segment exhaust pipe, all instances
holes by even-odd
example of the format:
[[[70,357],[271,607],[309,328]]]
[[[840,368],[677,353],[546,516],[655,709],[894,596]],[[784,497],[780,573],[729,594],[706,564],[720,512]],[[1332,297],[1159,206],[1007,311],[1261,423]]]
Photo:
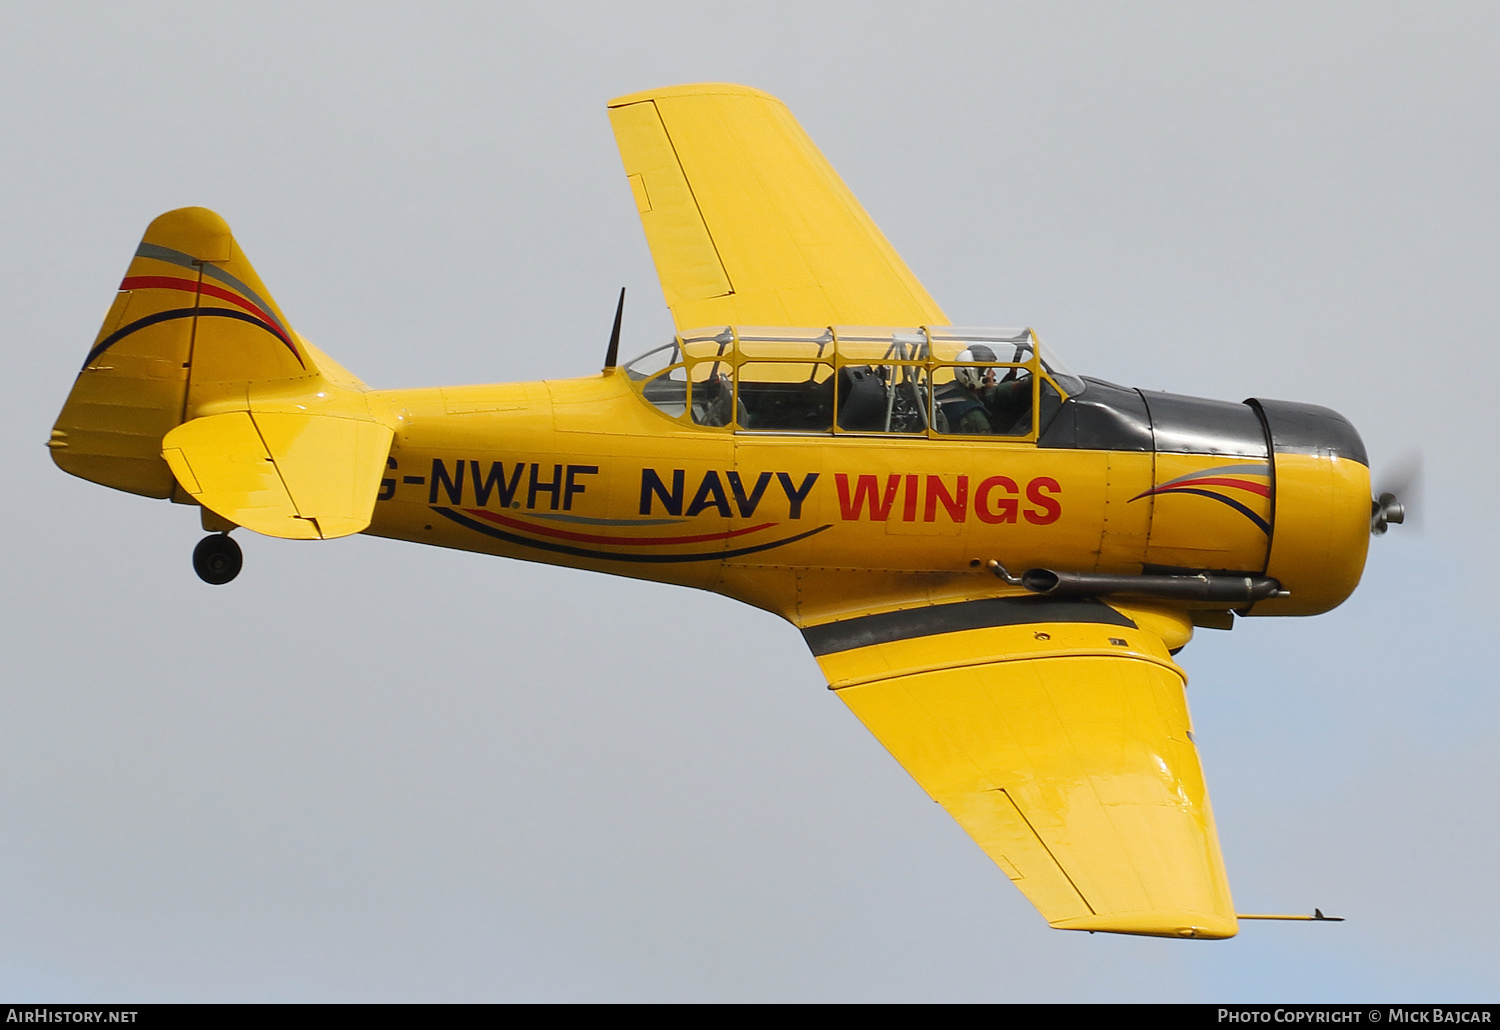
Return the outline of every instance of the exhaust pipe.
[[[1290,596],[1275,578],[1203,573],[1192,575],[1128,575],[1060,572],[1039,568],[1029,570],[1018,577],[1013,575],[998,561],[992,560],[986,564],[994,575],[1008,583],[1042,595],[1061,598],[1094,597],[1119,594],[1152,599],[1193,601],[1232,604],[1247,604],[1270,597]]]

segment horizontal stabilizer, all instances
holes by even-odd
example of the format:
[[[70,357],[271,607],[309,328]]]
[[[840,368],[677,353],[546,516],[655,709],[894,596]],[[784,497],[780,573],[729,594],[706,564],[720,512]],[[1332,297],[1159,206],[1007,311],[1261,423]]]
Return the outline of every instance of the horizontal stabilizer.
[[[266,535],[294,539],[327,539],[358,533],[369,524],[393,435],[392,429],[374,422],[321,414],[238,411],[195,419],[173,429],[164,437],[162,454],[179,484],[200,504],[233,523]]]

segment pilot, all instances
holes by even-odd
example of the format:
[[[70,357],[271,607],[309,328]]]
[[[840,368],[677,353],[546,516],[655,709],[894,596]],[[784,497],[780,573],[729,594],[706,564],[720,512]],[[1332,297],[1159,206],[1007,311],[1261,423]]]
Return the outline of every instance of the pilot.
[[[966,435],[988,435],[1009,430],[1015,421],[1018,402],[1029,407],[1029,377],[1016,378],[1014,369],[1004,382],[997,382],[997,369],[979,364],[953,368],[954,380],[938,389],[936,398],[948,425],[948,432]],[[960,353],[955,360],[962,362],[992,362],[998,360],[993,350],[985,344],[975,344]]]

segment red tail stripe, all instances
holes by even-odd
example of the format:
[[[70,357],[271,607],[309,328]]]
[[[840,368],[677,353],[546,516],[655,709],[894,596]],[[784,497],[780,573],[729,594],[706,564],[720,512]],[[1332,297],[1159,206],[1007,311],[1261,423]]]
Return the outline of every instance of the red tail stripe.
[[[276,325],[275,319],[257,305],[224,288],[208,283],[199,283],[195,281],[163,276],[135,276],[122,279],[119,290],[148,289],[152,288],[173,290],[210,296],[233,304],[265,321],[269,329],[290,346],[290,341]]]

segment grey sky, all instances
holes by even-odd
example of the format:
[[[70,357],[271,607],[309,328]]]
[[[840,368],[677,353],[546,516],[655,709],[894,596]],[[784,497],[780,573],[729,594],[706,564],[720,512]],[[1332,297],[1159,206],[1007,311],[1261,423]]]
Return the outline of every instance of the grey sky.
[[[1495,1000],[1500,702],[1495,693],[1494,407],[1500,13],[1484,4],[697,4],[618,5],[8,4],[0,9],[0,209],[8,374],[0,378],[0,426],[12,447],[0,565],[5,630],[0,792],[0,997],[66,1000]],[[196,511],[112,492],[56,471],[42,445],[143,228],[161,210],[199,203],[222,213],[294,326],[375,387],[589,375],[600,365],[618,286],[631,288],[622,352],[640,352],[671,331],[603,109],[610,96],[700,79],[745,82],[783,97],[955,324],[1030,324],[1078,370],[1135,385],[1236,400],[1255,394],[1331,405],[1361,428],[1378,472],[1416,448],[1427,454],[1425,532],[1377,540],[1359,593],[1331,615],[1202,632],[1182,657],[1235,899],[1242,911],[1324,910],[1350,917],[1343,925],[1247,925],[1232,942],[1198,944],[1055,932],[831,695],[796,633],[770,616],[705,594],[373,539],[304,544],[241,535],[247,570],[230,588],[204,587],[190,570]]]

